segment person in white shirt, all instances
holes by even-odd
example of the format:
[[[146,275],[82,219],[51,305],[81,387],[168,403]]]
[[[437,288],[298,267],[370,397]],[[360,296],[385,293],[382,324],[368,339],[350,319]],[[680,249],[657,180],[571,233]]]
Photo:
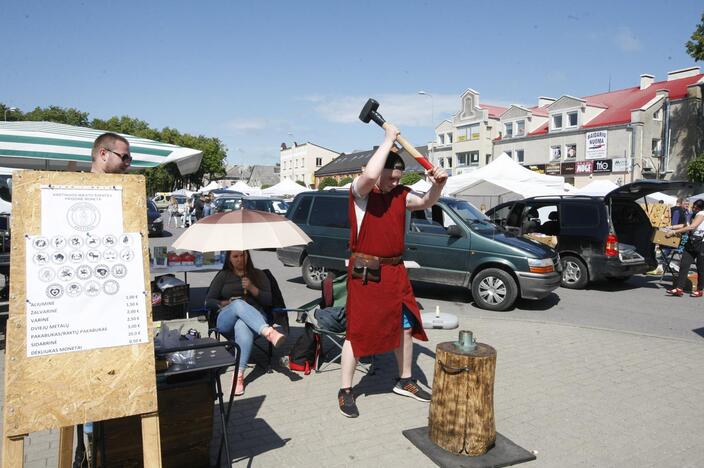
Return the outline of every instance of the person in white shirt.
[[[671,237],[678,234],[688,233],[689,237],[684,247],[680,263],[679,273],[672,289],[666,291],[667,295],[679,297],[684,294],[683,289],[687,280],[689,269],[693,261],[696,261],[698,278],[696,290],[693,290],[690,296],[695,297],[700,297],[704,296],[704,257],[702,254],[702,244],[704,237],[704,200],[699,199],[692,204],[692,216],[691,221],[688,225],[684,224],[669,226],[670,230],[664,236]]]

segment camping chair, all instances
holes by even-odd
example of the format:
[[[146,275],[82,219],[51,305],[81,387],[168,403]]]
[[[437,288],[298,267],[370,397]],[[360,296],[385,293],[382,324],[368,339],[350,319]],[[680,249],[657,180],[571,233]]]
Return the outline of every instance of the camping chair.
[[[289,333],[289,322],[287,312],[281,291],[275,278],[269,269],[263,270],[269,281],[272,293],[272,306],[264,308],[264,316],[266,323],[270,326],[279,325],[287,336]],[[265,368],[267,373],[272,373],[273,345],[260,336],[254,340],[254,346],[266,354],[267,358]],[[221,334],[216,329],[217,319],[220,309],[209,307],[206,303],[205,307],[208,324],[208,336],[215,335],[216,339],[219,339]],[[223,335],[226,339],[234,343],[234,337]],[[264,339],[264,343],[259,343]]]
[[[315,372],[322,372],[331,364],[340,360],[344,343],[346,336],[346,332],[335,332],[319,327],[318,323],[314,316],[316,310],[331,307],[343,307],[346,302],[347,293],[346,284],[346,274],[336,278],[330,271],[322,283],[322,297],[312,301],[296,309],[287,309],[288,312],[298,312],[297,321],[312,325],[314,334],[319,337],[320,349],[318,358],[315,367]],[[370,364],[366,364],[358,361],[357,367],[362,371],[370,375],[374,375],[374,358],[372,355]],[[331,346],[325,351],[325,342]]]

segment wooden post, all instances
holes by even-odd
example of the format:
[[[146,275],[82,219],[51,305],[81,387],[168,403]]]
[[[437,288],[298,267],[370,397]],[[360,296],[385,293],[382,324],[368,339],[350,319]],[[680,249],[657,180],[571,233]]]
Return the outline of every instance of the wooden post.
[[[454,342],[444,342],[437,345],[432,397],[429,418],[429,438],[438,446],[452,453],[476,456],[486,453],[493,445],[496,439],[493,398],[496,352],[491,346],[479,342],[472,350],[464,350]]]
[[[69,426],[60,428],[59,441],[59,468],[71,468],[72,464],[73,448],[73,435],[75,432],[75,426]]]
[[[2,468],[14,468],[23,466],[24,450],[24,440],[26,433],[21,435],[13,436],[7,436],[3,437]]]
[[[150,413],[141,416],[142,434],[143,458],[145,468],[162,468],[161,457],[161,441],[159,427],[159,418],[157,413]]]

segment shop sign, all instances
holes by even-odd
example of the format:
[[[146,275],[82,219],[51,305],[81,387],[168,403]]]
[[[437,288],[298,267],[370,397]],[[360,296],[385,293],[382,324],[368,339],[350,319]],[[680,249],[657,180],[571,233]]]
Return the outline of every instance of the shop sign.
[[[593,165],[594,161],[579,161],[575,163],[575,173],[578,174],[591,174],[593,171]]]
[[[607,155],[607,131],[602,131],[586,132],[586,159],[604,159]]]
[[[542,174],[545,174],[546,166],[545,164],[536,164],[532,165],[529,165],[528,168],[532,171]]]
[[[560,163],[551,163],[545,165],[545,174],[550,175],[560,175],[561,171],[561,167]]]
[[[612,173],[612,159],[603,159],[601,160],[597,160],[593,161],[593,173]]]
[[[574,175],[576,171],[576,163],[574,162],[566,162],[561,164],[561,174],[564,175]]]
[[[612,172],[629,172],[629,165],[628,163],[629,159],[627,158],[617,158],[612,160]]]

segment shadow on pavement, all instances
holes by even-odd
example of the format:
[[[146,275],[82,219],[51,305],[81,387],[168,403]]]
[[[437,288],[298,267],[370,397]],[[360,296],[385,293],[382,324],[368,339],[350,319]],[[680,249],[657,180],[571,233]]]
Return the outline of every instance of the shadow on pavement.
[[[472,295],[470,289],[453,286],[442,286],[434,284],[419,282],[416,281],[412,283],[415,296],[427,299],[431,299],[467,303],[472,302]]]
[[[608,292],[612,292],[625,291],[644,287],[646,288],[657,289],[661,288],[663,284],[669,284],[669,282],[662,283],[659,276],[635,276],[625,281],[621,280],[608,280],[600,282],[591,283],[588,287],[589,290]]]
[[[515,308],[520,308],[521,310],[532,311],[545,311],[557,305],[560,301],[559,295],[554,292],[544,298],[539,300],[518,299],[515,304]]]

